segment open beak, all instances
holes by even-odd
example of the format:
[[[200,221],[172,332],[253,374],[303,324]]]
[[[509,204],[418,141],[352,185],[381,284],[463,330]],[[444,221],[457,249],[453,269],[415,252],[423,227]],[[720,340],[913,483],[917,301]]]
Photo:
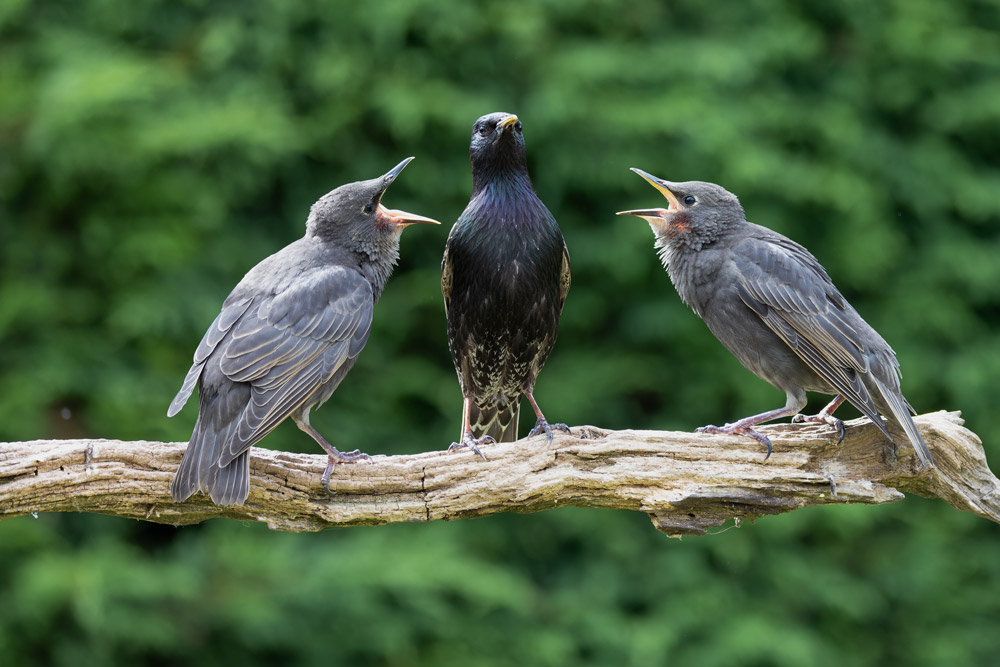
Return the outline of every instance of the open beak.
[[[512,126],[518,121],[518,117],[515,115],[510,115],[503,120],[498,123],[495,130],[499,133],[502,133]]]
[[[385,191],[398,175],[414,158],[411,156],[403,160],[381,177],[383,182],[382,187],[383,192]]]
[[[617,212],[616,215],[627,215],[636,216],[644,219],[651,224],[662,226],[670,212],[667,209],[660,208],[656,209],[651,209],[629,210]]]
[[[403,227],[416,223],[441,224],[437,220],[400,210],[386,208],[379,202],[377,210],[377,219],[384,224],[392,224]],[[411,156],[403,160],[388,172],[382,176],[382,195],[399,174],[415,157]]]
[[[675,213],[681,210],[682,208],[676,196],[670,189],[670,182],[658,178],[638,168],[631,168],[631,170],[640,176],[652,185],[668,200],[669,205],[665,213]],[[646,217],[637,212],[622,212],[621,214],[625,214],[640,215],[640,217]]]
[[[392,224],[403,227],[416,223],[435,224],[441,224],[436,220],[416,214],[394,209],[388,209],[379,204],[377,211],[380,221],[388,224]]]

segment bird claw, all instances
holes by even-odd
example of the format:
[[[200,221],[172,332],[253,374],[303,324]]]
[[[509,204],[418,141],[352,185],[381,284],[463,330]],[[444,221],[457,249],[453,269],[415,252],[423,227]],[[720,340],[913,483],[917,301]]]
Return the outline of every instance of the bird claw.
[[[331,489],[329,485],[333,468],[336,463],[350,463],[363,460],[369,462],[373,462],[372,456],[362,452],[358,449],[348,452],[340,452],[334,449],[335,454],[328,454],[328,462],[321,479],[321,484],[329,495],[336,495],[337,492]]]
[[[755,439],[766,447],[766,455],[764,461],[768,460],[772,452],[772,444],[769,438],[750,427],[746,425],[732,424],[728,424],[722,427],[711,425],[707,425],[696,429],[696,432],[701,433],[726,434],[737,434],[749,436]]]
[[[570,434],[572,433],[570,428],[566,424],[562,423],[550,424],[544,419],[538,419],[534,427],[528,432],[528,437],[531,437],[545,433],[550,443],[553,439],[553,431],[558,430]]]
[[[837,430],[839,434],[837,445],[842,443],[845,437],[845,429],[844,422],[840,419],[833,416],[820,413],[816,415],[808,415],[798,414],[792,417],[791,423],[804,423],[811,422],[827,424]]]
[[[479,445],[493,444],[497,442],[494,437],[487,435],[477,439],[472,437],[471,433],[466,433],[463,437],[461,442],[453,442],[449,447],[447,451],[449,453],[466,449],[470,449],[485,461],[488,460],[479,448]]]

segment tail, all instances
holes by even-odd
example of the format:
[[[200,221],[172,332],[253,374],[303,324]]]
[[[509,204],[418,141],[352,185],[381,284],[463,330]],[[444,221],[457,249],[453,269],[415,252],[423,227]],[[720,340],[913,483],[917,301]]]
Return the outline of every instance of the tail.
[[[214,504],[222,506],[243,505],[248,497],[249,489],[249,450],[242,453],[226,466],[219,468],[214,487],[210,491],[210,497]]]
[[[226,408],[239,404],[239,400],[233,401],[217,396],[201,403],[199,415],[186,451],[171,486],[171,496],[175,502],[184,501],[198,491],[205,491],[216,505],[241,505],[246,501],[249,491],[249,450],[242,453],[225,466],[219,467],[219,461],[226,444],[232,439],[239,421],[239,411],[234,415],[226,414]]]
[[[873,374],[872,378],[881,395],[883,404],[894,419],[903,429],[924,467],[931,467],[935,465],[933,458],[928,448],[911,416],[909,405],[897,387],[888,386]]]
[[[470,407],[469,423],[474,437],[480,438],[486,435],[492,436],[498,442],[512,442],[517,440],[519,409],[519,396],[504,404],[496,404],[480,406],[474,400]]]

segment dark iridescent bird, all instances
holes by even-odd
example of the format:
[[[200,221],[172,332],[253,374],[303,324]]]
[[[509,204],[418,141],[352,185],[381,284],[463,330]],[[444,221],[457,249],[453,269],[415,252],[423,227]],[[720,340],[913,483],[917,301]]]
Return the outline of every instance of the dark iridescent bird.
[[[473,183],[471,200],[450,231],[442,264],[442,289],[446,309],[449,346],[462,390],[464,402],[460,441],[451,448],[469,447],[482,456],[478,445],[496,441],[516,441],[520,396],[526,395],[538,419],[530,434],[546,433],[551,440],[553,428],[570,431],[564,424],[548,424],[533,396],[536,379],[556,341],[562,309],[570,284],[570,264],[567,248],[556,220],[535,193],[528,173],[522,124],[514,114],[494,113],[478,118],[473,127],[470,149]]]
[[[374,308],[398,258],[400,233],[405,226],[415,222],[439,224],[435,220],[381,206],[383,193],[412,158],[408,158],[381,177],[340,186],[314,203],[307,220],[305,236],[260,262],[235,287],[196,350],[193,363],[167,414],[173,417],[184,405],[197,385],[199,389],[199,412],[192,436],[170,489],[174,501],[183,501],[201,489],[218,505],[243,505],[249,493],[249,449],[289,416],[327,452],[329,460],[321,481],[327,487],[333,464],[371,458],[357,450],[343,453],[328,443],[309,423],[310,408],[325,403],[354,364],[369,335]]]
[[[748,221],[737,197],[718,185],[699,181],[675,183],[664,181],[638,169],[633,169],[666,197],[669,207],[620,212],[644,218],[651,225],[662,262],[683,301],[701,317],[715,336],[747,369],[786,393],[786,406],[745,418],[722,427],[707,426],[697,430],[714,433],[741,433],[755,438],[772,451],[769,439],[752,428],[763,422],[795,414],[794,422],[815,421],[835,426],[843,439],[843,423],[832,414],[845,399],[875,423],[891,441],[892,437],[879,415],[884,415],[903,429],[923,465],[933,465],[933,459],[910,414],[912,410],[901,392],[899,365],[892,349],[843,297],[818,261],[804,247],[782,235]],[[836,396],[832,401],[815,417],[797,414],[807,403],[807,390]]]

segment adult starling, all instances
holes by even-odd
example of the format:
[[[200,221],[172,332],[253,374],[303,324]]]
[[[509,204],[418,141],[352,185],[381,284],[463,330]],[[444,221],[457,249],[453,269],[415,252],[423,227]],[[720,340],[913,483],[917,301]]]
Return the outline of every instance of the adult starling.
[[[864,321],[833,284],[823,267],[804,247],[782,235],[748,221],[737,197],[718,185],[699,181],[676,183],[661,180],[641,170],[632,169],[661,192],[669,203],[667,208],[624,211],[618,214],[643,217],[651,225],[662,262],[683,301],[701,317],[715,336],[748,369],[786,394],[786,406],[745,418],[722,427],[706,426],[697,430],[714,433],[738,433],[752,436],[771,450],[770,440],[752,427],[780,417],[795,415],[793,422],[816,421],[837,427],[843,440],[843,424],[832,412],[846,399],[892,438],[879,413],[901,426],[924,466],[933,465],[933,458],[910,416],[911,408],[901,392],[899,365],[892,349],[878,333]],[[836,396],[817,416],[797,414],[806,405],[807,390]]]
[[[384,208],[380,202],[384,192],[412,158],[408,158],[379,178],[344,185],[323,196],[310,208],[305,236],[260,262],[235,287],[195,351],[193,363],[167,414],[174,417],[199,385],[199,414],[191,438],[171,487],[173,500],[182,501],[201,489],[218,505],[242,505],[249,493],[249,449],[289,416],[327,452],[329,460],[321,481],[327,487],[333,464],[371,458],[357,450],[343,453],[328,443],[309,423],[310,408],[325,403],[354,364],[369,335],[374,307],[398,258],[401,229],[414,222],[440,224],[426,217]]]
[[[569,432],[565,424],[548,424],[533,396],[535,381],[556,340],[561,313],[570,284],[570,264],[567,248],[556,220],[535,193],[528,171],[522,125],[515,114],[493,113],[479,118],[473,125],[470,149],[473,183],[471,200],[450,231],[442,264],[442,289],[446,309],[449,346],[462,390],[464,402],[460,441],[451,448],[470,448],[481,456],[479,444],[516,441],[520,396],[526,395],[538,419],[530,435],[546,433],[551,440],[553,428]]]

